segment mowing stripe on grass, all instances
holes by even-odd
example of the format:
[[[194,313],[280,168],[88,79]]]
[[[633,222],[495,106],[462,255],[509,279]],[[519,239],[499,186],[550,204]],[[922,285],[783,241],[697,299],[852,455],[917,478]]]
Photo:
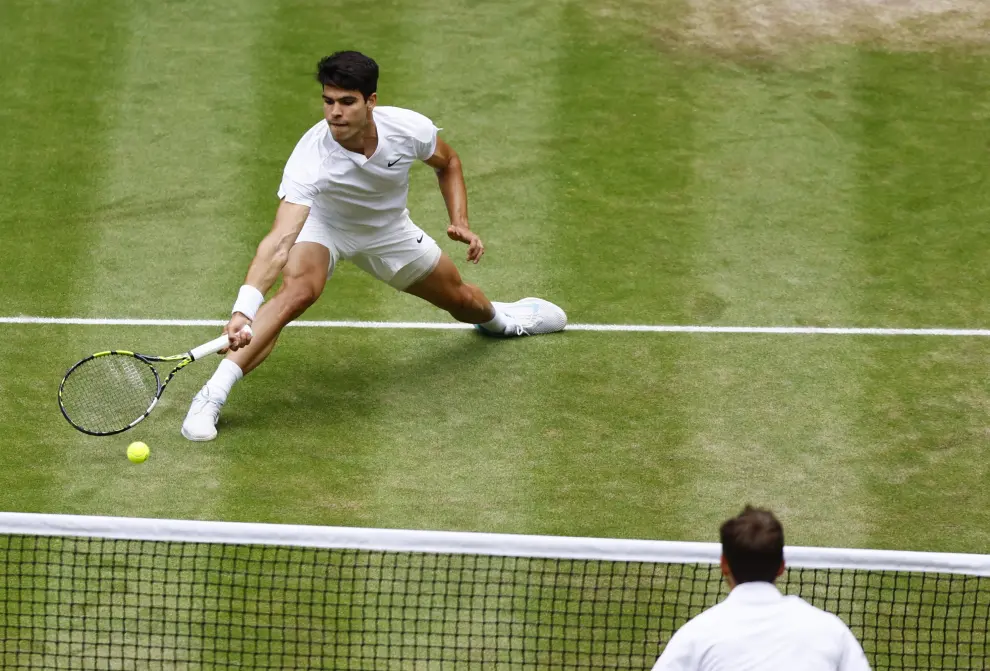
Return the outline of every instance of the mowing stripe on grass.
[[[267,2],[247,2],[229,6],[218,3],[165,3],[140,5],[125,26],[126,36],[117,56],[121,64],[116,90],[106,110],[109,128],[102,158],[107,167],[94,187],[104,212],[89,222],[90,247],[71,296],[84,314],[98,314],[109,305],[144,305],[153,291],[165,305],[176,296],[191,295],[218,282],[217,268],[240,255],[224,219],[244,213],[239,191],[245,144],[256,129],[247,101],[253,100],[250,61],[263,43],[270,18]],[[226,507],[219,487],[227,464],[208,451],[190,452],[184,460],[181,476],[195,482],[205,495],[176,501],[170,480],[140,481],[125,472],[108,473],[100,455],[84,437],[74,437],[70,454],[59,471],[61,507],[81,509],[101,506],[109,491],[126,492],[151,504],[167,502],[179,515],[210,516]]]
[[[103,155],[111,125],[107,119],[122,66],[118,56],[126,37],[126,27],[135,3],[112,0],[80,0],[76,2],[36,2],[32,0],[5,0],[0,3],[0,129],[0,203],[0,267],[4,268],[0,301],[7,312],[33,311],[59,314],[76,306],[72,289],[78,282],[95,236],[88,224],[101,216],[95,188],[107,168]],[[38,376],[12,375],[8,366],[0,376],[0,415],[3,419],[3,442],[8,447],[0,458],[0,492],[23,491],[19,504],[41,509],[62,493],[56,469],[38,467],[38,453],[14,448],[25,436],[49,435],[39,427],[23,428],[13,418],[23,419],[31,410],[25,399],[46,383]],[[14,335],[0,345],[0,354],[12,367],[24,353]],[[46,364],[48,352],[30,358],[36,371]]]
[[[837,335],[957,337],[990,337],[990,329],[911,328],[853,327],[785,327],[627,324],[588,324],[578,323],[567,325],[566,331],[725,334],[821,335]],[[126,326],[167,326],[172,327],[205,326],[224,327],[226,320],[195,319],[75,318],[16,316],[12,317],[0,317],[0,324],[17,325],[103,325]],[[335,320],[299,320],[289,323],[289,327],[330,328],[460,330],[472,329],[473,325],[455,322],[390,322]]]
[[[947,47],[936,54],[863,51],[857,60],[858,73],[854,93],[857,124],[848,131],[859,139],[857,201],[863,222],[862,264],[869,269],[868,280],[862,283],[860,315],[895,314],[906,323],[986,324],[990,316],[987,225],[990,208],[988,155],[990,95],[982,84],[990,75],[990,59],[985,51]],[[929,347],[910,341],[869,342],[869,363],[863,367],[865,396],[860,423],[869,428],[873,467],[863,473],[875,500],[873,514],[885,521],[867,542],[885,548],[904,543],[904,530],[909,528],[913,547],[990,547],[990,469],[986,457],[989,392],[986,380],[987,348],[981,340],[965,340],[951,347]],[[924,511],[924,523],[909,522],[918,511]],[[963,525],[975,531],[964,535],[955,531]],[[918,25],[920,34],[930,35],[929,26]]]
[[[696,110],[690,99],[695,73],[644,37],[643,25],[626,23],[623,13],[596,1],[567,4],[560,29],[568,36],[555,61],[556,80],[541,93],[553,99],[552,132],[538,176],[525,176],[540,183],[551,177],[545,188],[555,198],[548,216],[533,225],[551,230],[553,237],[535,260],[548,268],[547,298],[561,303],[574,317],[580,315],[619,325],[655,320],[670,323],[699,323],[685,306],[692,291],[692,261],[697,253],[691,204],[683,196],[694,175],[689,157],[696,141]],[[579,339],[588,345],[588,355],[576,361],[540,365],[540,407],[539,460],[533,466],[533,479],[543,491],[541,534],[586,533],[594,528],[615,528],[629,520],[651,520],[650,532],[663,536],[681,531],[671,511],[695,479],[682,457],[688,421],[681,408],[657,400],[676,397],[679,381],[669,362],[679,360],[687,339],[631,337],[618,357],[610,342],[593,336]],[[524,346],[535,353],[541,349],[560,352],[562,340],[550,338]],[[676,21],[681,9],[666,1],[654,11]],[[569,330],[609,328],[608,324],[573,324]],[[622,501],[622,514],[617,516],[605,501]]]
[[[245,178],[242,166],[250,162],[252,138],[265,130],[257,115],[252,74],[253,55],[264,49],[275,9],[270,3],[253,0],[239,3],[200,2],[139,4],[126,27],[127,36],[118,54],[121,64],[116,90],[107,110],[109,131],[103,155],[107,168],[94,187],[104,207],[103,216],[90,221],[91,246],[71,296],[85,314],[98,314],[111,303],[134,311],[153,294],[166,305],[179,296],[199,296],[205,286],[223,286],[225,266],[241,260],[260,232],[243,241],[231,230],[237,223],[240,235],[247,236],[252,219],[241,188]],[[177,516],[210,517],[227,508],[229,460],[220,458],[214,450],[189,450],[167,478],[143,478],[125,469],[107,469],[104,455],[87,437],[73,436],[68,456],[56,474],[61,485],[59,507],[92,510],[120,496],[142,501],[144,505],[171,508]],[[200,493],[193,497],[175,497],[174,479],[184,479]],[[106,641],[86,640],[101,655],[113,649]],[[151,633],[169,636],[177,633],[168,625]],[[191,601],[190,608],[204,607],[198,596]]]
[[[231,188],[236,200],[221,207],[219,234],[228,254],[223,264],[204,263],[203,271],[212,274],[189,294],[164,296],[163,303],[178,311],[220,316],[227,312],[257,245],[269,229],[278,204],[277,191],[286,162],[300,137],[323,117],[321,87],[315,78],[318,60],[336,50],[356,48],[374,57],[381,67],[378,104],[403,104],[391,97],[392,64],[403,59],[395,54],[408,38],[400,26],[408,10],[404,3],[357,3],[343,12],[339,4],[308,0],[279,0],[256,4],[267,17],[260,26],[252,23],[251,30],[262,29],[261,43],[243,55],[250,79],[238,104],[243,106],[246,129],[237,122],[227,122],[242,153],[227,160],[238,173],[233,185],[224,178],[220,186]],[[375,447],[367,446],[366,435],[358,430],[359,416],[381,405],[373,393],[363,395],[360,403],[332,415],[332,436],[339,436],[341,431],[361,437],[348,443],[345,451],[303,449],[303,441],[286,439],[286,434],[266,435],[263,426],[247,431],[257,438],[243,441],[240,428],[261,417],[266,425],[271,416],[259,410],[271,404],[273,390],[283,390],[282,402],[294,408],[317,406],[313,431],[326,432],[328,419],[314,399],[303,399],[308,389],[290,386],[294,363],[313,353],[311,344],[284,339],[267,362],[233,389],[219,425],[220,435],[208,451],[228,449],[233,457],[225,461],[221,486],[227,515],[241,519],[275,519],[286,509],[344,510],[362,497],[377,475],[366,464]],[[308,313],[312,319],[336,317],[319,311],[352,304],[372,315],[389,314],[381,307],[389,292],[357,268],[337,268],[319,304]],[[349,376],[349,391],[357,391],[367,382],[360,374],[353,374],[339,347],[335,350],[334,376]],[[209,379],[220,360],[214,356],[190,374],[188,382],[196,388]],[[278,445],[278,479],[256,479],[255,474],[272,470],[272,445]],[[181,394],[177,420],[181,420],[191,396]],[[216,3],[217,8],[232,12],[245,3]],[[227,129],[218,127],[215,134],[226,141]],[[374,357],[366,348],[354,360]],[[222,92],[221,76],[213,84]]]
[[[850,50],[825,46],[801,53],[794,66],[763,67],[717,62],[706,66],[691,92],[698,114],[693,181],[688,191],[696,216],[692,225],[706,235],[693,264],[706,322],[795,324],[765,332],[783,334],[907,335],[907,329],[835,329],[825,325],[860,320],[858,296],[865,270],[856,249],[859,222],[856,198],[855,142],[834,131],[851,114]],[[663,404],[687,408],[689,441],[682,447],[694,477],[694,494],[683,497],[678,513],[686,537],[709,531],[747,502],[770,506],[809,543],[827,535],[853,547],[863,544],[875,522],[861,468],[871,454],[857,420],[862,401],[864,339],[805,339],[791,347],[769,349],[758,339],[694,339],[672,365],[678,372],[677,392]],[[696,22],[711,8],[704,3],[692,3]]]
[[[406,0],[402,17],[403,33],[384,54],[393,80],[380,91],[383,103],[409,107],[431,117],[463,161],[471,220],[498,263],[464,264],[465,247],[445,236],[448,217],[433,171],[419,165],[412,171],[409,206],[413,219],[432,235],[461,268],[466,280],[483,288],[492,298],[553,294],[548,281],[552,263],[538,254],[556,239],[551,226],[544,225],[553,210],[553,198],[540,167],[551,152],[553,59],[569,35],[559,28],[564,1],[480,3],[469,0]],[[446,523],[462,528],[494,528],[512,524],[532,524],[539,514],[543,491],[533,480],[532,456],[515,437],[538,430],[542,418],[526,413],[532,401],[525,394],[505,399],[503,390],[486,382],[518,366],[510,352],[495,355],[474,337],[428,339],[413,358],[403,344],[385,336],[384,347],[364,350],[382,362],[378,377],[387,384],[385,393],[372,394],[375,402],[357,422],[373,473],[359,500],[393,519],[421,506],[419,523]],[[360,304],[337,302],[337,312],[310,314],[310,318],[374,320],[385,314],[397,322],[447,321],[448,316],[399,292],[382,291],[381,284],[364,282],[384,306],[372,312]],[[448,396],[446,404],[435,402],[457,386],[468,369],[480,384],[477,404],[463,404]],[[419,409],[432,417],[410,433],[416,414],[409,412],[409,398],[420,398]],[[457,427],[457,440],[448,440],[436,423]],[[435,483],[424,507],[420,482]],[[471,326],[448,322],[440,328],[462,329]],[[426,383],[434,389],[429,399],[421,396]],[[444,502],[461,502],[441,512]]]

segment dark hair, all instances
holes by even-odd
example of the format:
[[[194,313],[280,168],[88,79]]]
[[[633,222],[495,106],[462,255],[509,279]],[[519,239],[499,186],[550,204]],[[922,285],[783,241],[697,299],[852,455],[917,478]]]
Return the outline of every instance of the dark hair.
[[[338,51],[320,60],[316,78],[322,85],[330,85],[340,89],[360,91],[366,99],[376,92],[379,71],[377,63],[369,57],[356,51]]]
[[[771,511],[747,505],[741,514],[724,522],[720,529],[720,538],[722,546],[722,553],[726,559],[733,578],[737,584],[756,581],[773,582],[776,578],[783,560],[784,536],[782,526]]]

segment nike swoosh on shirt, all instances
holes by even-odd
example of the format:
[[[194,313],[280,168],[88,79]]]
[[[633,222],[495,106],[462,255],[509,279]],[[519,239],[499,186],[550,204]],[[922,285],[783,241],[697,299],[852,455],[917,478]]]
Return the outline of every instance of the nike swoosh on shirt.
[[[421,243],[424,237],[424,234],[420,234],[422,235],[417,239],[417,243]]]
[[[397,163],[401,160],[401,157],[398,158],[391,162],[388,162],[386,166],[391,167]]]

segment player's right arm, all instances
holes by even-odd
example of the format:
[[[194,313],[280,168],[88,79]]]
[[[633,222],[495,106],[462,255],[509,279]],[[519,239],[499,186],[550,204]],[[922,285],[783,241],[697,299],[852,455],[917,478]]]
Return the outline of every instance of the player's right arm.
[[[841,661],[837,671],[871,671],[870,666],[863,649],[861,645],[852,632],[843,624],[842,644],[843,649]]]
[[[310,206],[294,203],[283,199],[279,204],[272,229],[259,244],[256,254],[249,267],[242,292],[255,290],[262,296],[272,287],[288,260],[290,250],[310,213]],[[252,319],[243,312],[235,311],[224,330],[231,342],[230,349],[236,350],[249,344],[251,338],[249,333],[243,331],[245,325],[251,324]]]

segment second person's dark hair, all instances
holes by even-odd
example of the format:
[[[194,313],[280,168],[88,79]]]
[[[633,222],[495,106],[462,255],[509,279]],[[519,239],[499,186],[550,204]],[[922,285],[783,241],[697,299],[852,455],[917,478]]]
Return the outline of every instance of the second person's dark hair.
[[[322,85],[329,85],[342,89],[360,91],[366,99],[376,92],[379,71],[377,63],[369,57],[357,51],[338,51],[320,60],[316,78]]]
[[[720,528],[720,538],[722,546],[722,552],[726,559],[733,577],[737,584],[756,581],[773,582],[783,561],[784,536],[782,525],[770,511],[747,505],[741,514],[726,521]]]

